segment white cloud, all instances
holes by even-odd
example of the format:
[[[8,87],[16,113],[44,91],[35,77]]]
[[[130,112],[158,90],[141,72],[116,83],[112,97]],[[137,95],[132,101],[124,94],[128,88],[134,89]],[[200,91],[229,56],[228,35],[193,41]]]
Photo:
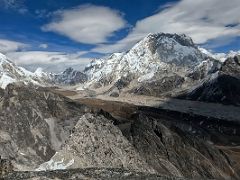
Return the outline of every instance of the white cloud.
[[[31,71],[35,71],[38,67],[42,67],[45,70],[51,72],[59,72],[65,70],[66,68],[71,66],[75,69],[82,70],[85,66],[87,64],[90,62],[90,58],[83,58],[82,55],[88,52],[83,51],[83,52],[72,53],[54,52],[40,51],[27,51],[23,52],[13,52],[7,53],[7,55],[12,61],[21,66],[25,67]]]
[[[182,0],[178,3],[165,6],[164,5],[164,9],[157,13],[144,19],[138,21],[128,36],[114,44],[108,45],[101,45],[96,47],[91,51],[103,53],[109,52],[108,53],[119,51],[126,50],[139,40],[145,36],[149,33],[165,32],[166,33],[184,33],[188,35],[193,38],[194,42],[200,44],[205,43],[210,40],[219,39],[219,38],[224,39],[232,38],[240,35],[240,0],[233,0],[229,1],[223,0]]]
[[[40,43],[39,48],[43,48],[44,49],[48,48],[48,44],[41,44]]]
[[[42,27],[42,30],[47,31],[52,31],[66,36],[70,38],[75,41],[83,43],[91,44],[102,43],[107,42],[107,38],[113,35],[114,32],[119,30],[125,27],[126,23],[121,13],[115,10],[111,9],[107,7],[90,5],[84,5],[78,7],[74,9],[64,10],[56,12],[54,16],[54,20],[50,23]]]
[[[130,33],[127,37],[121,40],[114,44],[110,44],[106,45],[107,44],[101,44],[91,50],[92,52],[105,53],[121,52],[129,49],[140,40],[147,34],[140,34]]]
[[[5,53],[15,51],[25,49],[23,48],[27,47],[27,45],[23,43],[18,42],[4,39],[0,39],[0,51],[1,53]]]

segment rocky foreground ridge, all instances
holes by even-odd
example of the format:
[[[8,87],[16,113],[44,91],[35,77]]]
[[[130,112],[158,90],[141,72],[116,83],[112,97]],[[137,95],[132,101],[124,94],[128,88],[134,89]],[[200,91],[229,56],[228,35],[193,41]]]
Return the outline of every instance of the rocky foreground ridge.
[[[11,173],[5,178],[18,177],[34,178],[34,176],[47,178],[58,177],[58,172],[67,177],[74,177],[89,172],[90,176],[97,177],[95,168],[100,168],[104,173],[98,176],[117,177],[124,177],[125,172],[133,173],[133,177],[137,177],[136,172],[141,172],[142,176],[152,177],[152,174],[176,178],[195,178],[239,179],[240,171],[238,162],[231,148],[239,146],[240,126],[238,122],[227,122],[223,120],[163,109],[133,106],[127,113],[128,116],[119,116],[115,118],[114,114],[101,110],[94,105],[76,102],[55,93],[49,88],[24,86],[24,84],[11,84],[5,90],[1,90],[0,133],[0,152],[5,159],[10,159],[15,171],[27,170],[32,172],[18,173]],[[106,168],[121,169],[111,176],[116,170],[103,170]],[[123,108],[116,107],[123,114],[127,112]],[[81,170],[88,167],[93,170]],[[129,107],[128,103],[121,105]],[[115,106],[109,102],[111,106]]]

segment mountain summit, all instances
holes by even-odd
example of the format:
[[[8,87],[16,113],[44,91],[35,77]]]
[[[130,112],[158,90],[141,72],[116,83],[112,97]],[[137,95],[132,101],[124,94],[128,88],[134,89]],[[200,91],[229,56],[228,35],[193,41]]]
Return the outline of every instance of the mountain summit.
[[[138,78],[139,81],[144,80],[148,80],[152,78],[156,73],[160,71],[169,72],[174,72],[181,69],[184,71],[187,71],[193,67],[199,64],[206,59],[206,55],[201,52],[193,42],[191,38],[185,35],[171,34],[160,33],[158,34],[150,34],[142,40],[136,44],[133,48],[128,51],[124,53],[115,53],[104,59],[95,59],[85,68],[85,72],[89,77],[92,82],[99,82],[104,85],[109,84],[115,82],[123,77],[128,77],[132,76],[131,79]]]
[[[73,85],[81,83],[85,83],[87,80],[87,76],[83,73],[79,71],[74,70],[74,69],[70,67],[68,68],[64,71],[61,73],[53,75],[53,79],[55,83],[59,84],[68,85]]]
[[[48,81],[48,76],[46,73],[40,72],[40,69],[39,69],[34,73],[31,72],[23,68],[18,66],[10,60],[4,55],[0,53],[0,87],[2,88],[6,88],[7,85],[11,83],[21,81],[25,83],[25,84],[30,83],[32,83],[38,85],[42,85],[46,84],[46,81]]]

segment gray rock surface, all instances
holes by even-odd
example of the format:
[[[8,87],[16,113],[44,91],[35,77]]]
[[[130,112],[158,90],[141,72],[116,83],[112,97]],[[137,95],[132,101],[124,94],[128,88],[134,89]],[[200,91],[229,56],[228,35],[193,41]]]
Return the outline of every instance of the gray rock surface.
[[[207,136],[212,136],[211,133],[208,134],[201,132],[201,128],[199,127],[193,122],[194,126],[189,123],[183,123],[185,122],[178,123],[172,118],[168,116],[160,115],[161,118],[154,118],[149,113],[143,112],[138,115],[135,121],[131,124],[128,137],[130,141],[138,151],[142,157],[146,159],[148,164],[152,166],[159,174],[166,174],[174,176],[181,176],[191,178],[205,178],[228,179],[232,178],[235,179],[239,179],[239,174],[234,175],[233,165],[230,159],[217,148],[207,140]]]
[[[203,82],[197,85],[194,89],[192,88],[186,93],[183,94],[178,97],[181,98],[200,101],[211,102],[226,104],[229,104],[239,106],[240,104],[240,56],[236,56],[232,58],[229,58],[222,64],[220,69],[213,74],[209,74],[203,81]]]
[[[164,93],[168,92],[181,87],[181,86],[184,82],[185,81],[184,78],[176,74],[175,75],[169,76],[165,76],[156,80],[156,79],[149,82],[143,82],[138,86],[129,91],[131,93],[138,94],[136,95],[141,95],[156,96],[156,97],[160,96]]]
[[[221,68],[221,71],[224,73],[237,78],[240,79],[240,55],[230,58],[228,58],[223,64]]]
[[[21,84],[9,84],[6,88],[4,92],[1,89],[0,114],[0,153],[2,157],[12,159],[15,169],[31,169],[44,162],[50,159],[65,141],[71,133],[72,128],[74,127],[78,119],[86,112],[91,112],[91,109],[83,105],[78,104],[60,95],[54,93],[45,88],[32,86],[26,86],[20,83]]]
[[[52,80],[54,83],[62,85],[74,85],[84,83],[87,81],[87,75],[70,67],[71,68],[68,68],[64,71],[61,73],[53,75]]]
[[[69,168],[67,169],[76,168],[99,167],[117,168],[121,168],[140,171],[143,172],[154,172],[153,168],[150,167],[141,157],[135,149],[123,135],[119,128],[113,125],[113,122],[109,120],[102,116],[95,116],[91,114],[84,114],[79,120],[73,130],[73,133],[67,141],[62,147],[51,159],[51,160],[41,165],[37,170],[52,170],[60,168],[60,169]]]
[[[14,172],[5,176],[4,177],[5,180],[20,179],[29,180],[53,180],[80,179],[103,179],[116,180],[120,179],[129,180],[147,180],[145,179],[152,180],[186,180],[186,178],[182,178],[163,176],[157,174],[153,174],[140,172],[131,171],[122,169],[104,168],[89,168],[85,169],[81,169],[59,170],[52,171],[30,172]]]
[[[119,111],[117,120],[110,114],[91,105],[86,105],[78,103],[55,93],[50,89],[19,84],[7,85],[5,90],[0,92],[2,96],[1,100],[0,127],[0,152],[6,159],[10,159],[13,164],[14,170],[33,170],[29,172],[14,172],[4,176],[7,178],[32,179],[36,178],[43,179],[60,178],[58,174],[70,179],[80,177],[89,178],[103,177],[116,178],[137,178],[140,171],[140,178],[146,177],[161,178],[168,176],[174,179],[181,178],[196,178],[239,179],[240,173],[240,166],[237,162],[238,156],[233,153],[226,153],[225,149],[233,146],[237,148],[240,144],[240,122],[227,121],[223,119],[204,116],[169,109],[145,107],[123,104],[119,102],[112,106],[110,102],[97,104],[98,107],[108,106],[114,112]],[[126,176],[125,172],[133,173],[131,177]],[[110,168],[118,168],[117,172]],[[130,108],[116,107],[116,105]],[[84,170],[87,166],[90,170]],[[46,172],[40,170],[51,170]]]
[[[240,128],[239,123],[233,122],[227,122],[223,120],[181,112],[176,112],[173,110],[168,110],[146,107],[137,107],[137,112],[133,110],[130,118],[124,121],[115,119],[112,122],[100,116],[93,116],[90,114],[83,116],[78,122],[71,137],[64,145],[60,151],[48,162],[41,165],[39,170],[48,169],[57,169],[58,165],[67,169],[96,166],[105,167],[121,167],[128,169],[134,169],[146,172],[147,171],[152,172],[152,169],[159,174],[173,177],[198,178],[210,179],[214,178],[219,179],[239,179],[240,166],[235,166],[236,160],[229,155],[224,153],[217,145],[228,146],[236,145],[240,144],[239,136]],[[122,108],[114,107],[120,111],[126,111]],[[104,154],[110,150],[111,153]],[[127,160],[130,156],[131,161]]]

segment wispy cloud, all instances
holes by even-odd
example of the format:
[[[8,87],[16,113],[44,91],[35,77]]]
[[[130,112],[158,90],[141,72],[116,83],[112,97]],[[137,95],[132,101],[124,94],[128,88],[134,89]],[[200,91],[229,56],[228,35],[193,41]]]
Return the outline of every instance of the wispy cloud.
[[[233,0],[229,1],[223,0],[181,0],[179,3],[163,6],[163,10],[162,10],[155,14],[144,19],[138,21],[135,26],[129,34],[123,39],[114,44],[106,45],[103,44],[93,49],[94,52],[105,53],[109,53],[119,51],[126,50],[138,41],[149,33],[165,32],[170,33],[184,33],[188,35],[193,38],[194,42],[201,44],[208,42],[209,40],[220,39],[231,39],[234,37],[240,36],[240,0]]]
[[[108,37],[113,36],[114,32],[120,30],[126,26],[126,22],[123,18],[123,15],[119,12],[110,8],[101,6],[89,5],[84,5],[73,9],[65,10],[61,10],[54,13],[54,17],[52,22],[42,27],[42,31],[52,31],[66,36],[77,42],[89,44],[103,43],[107,42]]]
[[[46,49],[48,48],[48,44],[42,43],[44,44],[40,44],[39,47],[39,48]]]
[[[54,72],[60,72],[64,70],[68,67],[73,67],[76,69],[82,70],[85,66],[87,64],[90,62],[90,58],[86,58],[81,56],[88,52],[83,51],[75,53],[53,52],[41,51],[27,51],[23,52],[11,52],[7,53],[7,55],[12,61],[21,66],[25,67],[31,71],[35,71],[38,67],[42,67],[45,71]]]
[[[27,47],[28,47],[28,45],[20,42],[3,39],[0,39],[0,52],[3,53],[11,52],[15,51],[22,50]]]

